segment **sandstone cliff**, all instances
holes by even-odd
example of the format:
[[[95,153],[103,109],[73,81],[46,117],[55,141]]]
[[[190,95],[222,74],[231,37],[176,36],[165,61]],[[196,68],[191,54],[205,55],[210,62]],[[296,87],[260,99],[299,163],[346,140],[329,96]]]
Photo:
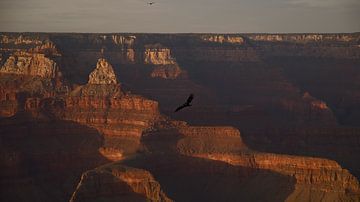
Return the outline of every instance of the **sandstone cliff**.
[[[89,76],[89,79],[88,84],[117,84],[117,80],[113,69],[111,65],[104,59],[99,59],[97,63],[96,68]]]
[[[136,36],[128,36],[116,35],[112,35],[111,37],[114,43],[119,46],[124,47],[130,48],[134,46],[136,38]]]
[[[157,48],[147,48],[144,53],[144,60],[145,64],[162,65],[164,65],[175,64],[175,60],[171,57],[171,54],[170,49],[166,48],[162,48],[161,47]]]
[[[300,194],[302,200],[311,200],[315,201],[322,200],[343,200],[347,201],[352,200],[360,200],[359,183],[356,178],[347,171],[339,166],[336,162],[328,160],[322,159],[300,157],[268,154],[243,154],[239,156],[229,155],[219,155],[215,154],[211,155],[196,155],[199,157],[217,160],[224,161],[233,165],[249,166],[252,167],[275,171],[285,175],[293,176],[296,180],[296,184],[294,192],[290,194],[286,201],[297,201]],[[304,193],[309,192],[308,195]]]
[[[291,177],[294,177],[296,181],[294,191],[287,197],[286,201],[297,201],[299,197],[303,200],[312,200],[317,201],[322,199],[327,200],[360,200],[360,186],[358,180],[347,170],[342,168],[339,164],[334,161],[325,159],[264,153],[260,153],[249,150],[242,142],[240,134],[236,129],[229,127],[195,127],[181,126],[176,130],[169,130],[161,131],[150,134],[144,140],[151,151],[176,151],[188,156],[208,159],[225,162],[235,166],[239,166],[254,169],[267,170]],[[169,146],[164,147],[160,145],[173,145],[173,147]],[[174,140],[168,140],[172,136]]]
[[[181,76],[183,72],[183,71],[179,66],[175,59],[171,56],[171,52],[169,48],[164,48],[159,44],[154,44],[156,45],[151,45],[150,48],[147,48],[144,53],[144,63],[154,65],[153,71],[151,72],[150,76],[153,78],[171,79],[175,79]]]
[[[55,78],[57,74],[58,70],[56,63],[52,60],[48,58],[43,54],[34,54],[23,52],[18,52],[8,58],[4,64],[0,69],[0,73],[15,74],[25,75],[30,76],[39,76],[45,78]]]

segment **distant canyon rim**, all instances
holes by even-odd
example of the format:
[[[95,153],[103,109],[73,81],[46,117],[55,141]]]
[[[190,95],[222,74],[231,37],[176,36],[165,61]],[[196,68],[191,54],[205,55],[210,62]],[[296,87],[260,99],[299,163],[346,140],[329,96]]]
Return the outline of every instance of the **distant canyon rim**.
[[[1,201],[232,201],[360,201],[360,33],[323,34],[167,34],[113,33],[105,34],[83,33],[0,33],[0,171]],[[190,93],[194,94],[193,106],[174,113],[174,109],[185,101]]]

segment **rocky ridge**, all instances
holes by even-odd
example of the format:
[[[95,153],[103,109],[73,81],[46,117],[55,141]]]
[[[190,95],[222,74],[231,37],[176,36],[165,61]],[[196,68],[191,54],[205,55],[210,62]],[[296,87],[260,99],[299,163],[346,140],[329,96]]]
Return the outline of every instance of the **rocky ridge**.
[[[216,35],[211,35],[209,36],[202,36],[201,39],[208,42],[223,43],[240,44],[240,45],[244,43],[245,42],[244,38],[240,36],[236,36]]]
[[[124,160],[113,165],[109,165],[112,170],[110,175],[106,172],[110,169],[100,168],[95,171],[89,171],[89,177],[85,173],[79,189],[73,195],[74,200],[84,198],[97,200],[101,196],[116,197],[122,191],[106,192],[108,183],[112,187],[136,187],[131,189],[125,189],[130,193],[139,186],[140,199],[151,198],[161,198],[160,184],[164,193],[175,200],[180,199],[171,192],[172,186],[164,180],[154,167],[159,167],[166,175],[175,171],[177,167],[182,175],[195,177],[201,174],[196,171],[196,165],[204,165],[201,170],[210,176],[229,172],[232,179],[236,176],[236,183],[253,182],[275,186],[275,183],[262,180],[271,178],[271,173],[277,173],[276,177],[285,176],[285,181],[289,179],[289,185],[296,185],[286,198],[290,201],[299,196],[306,198],[333,200],[354,200],[358,200],[358,194],[359,186],[356,178],[334,161],[324,159],[256,152],[249,149],[243,141],[239,131],[235,128],[229,127],[207,127],[188,126],[184,123],[175,123],[169,120],[162,122],[166,127],[156,126],[163,120],[159,114],[159,108],[158,103],[123,91],[116,79],[115,73],[108,61],[103,65],[99,65],[99,70],[94,70],[88,83],[74,88],[67,93],[61,95],[52,87],[42,91],[48,83],[52,86],[56,78],[51,77],[47,78],[25,79],[22,74],[15,75],[16,80],[3,80],[10,74],[4,73],[0,74],[3,84],[0,93],[5,108],[10,109],[11,101],[17,102],[15,109],[21,109],[43,124],[54,121],[59,124],[59,121],[64,120],[94,129],[98,132],[101,138],[91,140],[97,143],[93,152],[86,152],[87,148],[81,147],[81,153],[95,158],[97,153],[111,161]],[[133,184],[131,180],[119,182],[114,181],[113,172],[124,172],[123,167],[133,154],[138,154],[151,162],[148,167],[135,158],[133,168],[126,167],[132,177],[137,180],[139,176],[145,183]],[[308,104],[311,113],[331,114],[331,105],[306,93],[298,99]],[[10,131],[16,127],[10,122],[20,118],[18,116],[11,119],[6,119],[6,124],[1,126],[2,134],[13,134],[0,142],[5,145],[12,143],[10,137],[26,137],[33,131],[39,131],[35,128],[31,129],[29,134],[23,136],[25,130]],[[67,128],[75,128],[71,133],[75,137],[82,132],[83,128],[65,124],[55,128],[52,134],[60,134],[59,139],[66,133],[58,133]],[[22,89],[32,89],[34,83],[39,83],[37,92],[25,96],[24,102],[20,101],[19,94]],[[49,163],[53,153],[40,152],[36,160],[44,165]],[[300,105],[287,100],[284,108],[295,108]],[[44,138],[46,134],[52,127],[43,126],[40,135]],[[8,152],[2,152],[7,158],[6,162],[10,162],[12,153],[11,146]],[[159,184],[146,182],[154,179],[148,176],[148,171],[152,172]],[[63,158],[74,165],[76,161],[69,158],[70,154],[63,154]],[[84,188],[93,183],[101,184],[88,190]],[[171,48],[173,54],[177,56],[181,50]],[[255,175],[261,175],[264,179],[251,178]],[[18,164],[14,164],[7,171],[14,170]],[[289,87],[280,83],[279,89]],[[90,190],[97,190],[100,195],[94,194]],[[254,90],[263,88],[255,85]],[[55,164],[55,170],[62,166]],[[80,146],[88,143],[80,141]],[[137,176],[130,173],[141,173]],[[142,168],[141,172],[134,168]],[[237,110],[242,111],[241,105]],[[20,157],[27,152],[20,153]],[[158,159],[165,159],[161,163]],[[244,70],[241,75],[247,74]],[[23,117],[25,124],[27,118]],[[85,170],[92,169],[88,166]],[[305,197],[308,192],[310,197]],[[88,130],[86,134],[92,134]],[[226,180],[222,184],[226,186]],[[235,54],[234,57],[241,57]],[[265,92],[260,90],[255,92]]]
[[[315,41],[313,42],[322,41],[339,41],[344,42],[355,41],[359,39],[359,37],[354,35],[354,36],[349,35],[345,34],[251,34],[247,36],[252,40],[257,41],[282,41],[303,42],[310,42]]]
[[[154,47],[148,48],[145,50],[144,55],[144,63],[154,65],[154,68],[150,75],[153,78],[171,79],[175,79],[179,77],[183,72],[183,71],[180,67],[176,61],[171,55],[171,51],[169,48],[165,48],[158,44],[155,44]]]

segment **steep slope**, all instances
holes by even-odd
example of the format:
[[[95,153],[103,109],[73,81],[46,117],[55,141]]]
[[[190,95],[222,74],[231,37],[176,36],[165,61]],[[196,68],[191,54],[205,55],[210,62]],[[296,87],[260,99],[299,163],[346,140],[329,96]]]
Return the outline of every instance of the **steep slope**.
[[[171,202],[171,200],[162,191],[159,184],[149,172],[139,169],[131,168],[115,164],[108,164],[110,165],[103,166],[87,172],[82,175],[81,180],[70,201],[70,202],[81,201],[148,201]]]
[[[125,165],[150,171],[168,196],[176,201],[215,201],[224,200],[235,201],[239,200],[258,201],[318,201],[322,200],[331,201],[360,201],[360,188],[358,180],[334,161],[324,159],[256,152],[249,149],[242,141],[239,131],[231,127],[203,127],[189,126],[182,122],[172,121],[168,119],[161,119],[151,131],[144,133],[141,139],[144,146],[144,153],[108,166],[117,169],[116,166]],[[97,194],[94,196],[86,195],[92,199],[99,198],[103,194]],[[85,187],[92,182],[84,183],[80,181],[79,186]],[[102,181],[99,186],[107,186]],[[117,193],[111,193],[111,197],[115,197]],[[78,195],[75,191],[74,196]]]
[[[83,86],[79,86],[72,91],[58,91],[56,84],[57,78],[49,78],[38,75],[17,75],[5,73],[1,74],[3,105],[7,107],[4,111],[5,116],[12,116],[8,118],[2,118],[0,127],[1,133],[1,146],[2,169],[1,185],[7,193],[1,196],[5,201],[36,201],[40,200],[65,201],[69,199],[82,172],[113,160],[118,160],[135,153],[139,149],[141,132],[150,127],[158,115],[157,103],[138,96],[122,93],[111,66],[104,59],[100,59],[94,71],[89,77],[89,83]],[[69,87],[60,85],[60,89]],[[31,69],[39,66],[28,66]]]

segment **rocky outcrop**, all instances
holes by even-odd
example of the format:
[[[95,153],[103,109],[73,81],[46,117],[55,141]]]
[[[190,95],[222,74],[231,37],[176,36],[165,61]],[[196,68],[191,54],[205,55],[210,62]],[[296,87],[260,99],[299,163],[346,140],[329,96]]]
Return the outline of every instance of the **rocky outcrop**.
[[[7,44],[12,43],[16,45],[25,44],[34,44],[38,45],[42,43],[42,41],[36,38],[34,38],[27,36],[20,35],[18,36],[11,36],[2,34],[1,36],[0,34],[0,43],[5,44]]]
[[[61,56],[61,55],[59,51],[56,47],[55,44],[49,41],[46,42],[36,47],[29,50],[29,52],[34,53],[39,53],[43,54],[47,56]]]
[[[247,146],[243,142],[239,131],[232,127],[217,126],[219,127],[190,126],[192,127],[180,127],[178,131],[182,137],[177,143],[177,149],[179,153],[186,154],[190,154],[195,151],[201,153],[239,153],[237,152],[248,150]]]
[[[4,83],[0,82],[0,117],[8,117],[12,116],[17,112],[18,106],[17,98],[16,94],[17,90],[16,88],[8,88],[10,87],[5,85],[10,83]]]
[[[114,43],[119,46],[124,47],[130,48],[134,46],[136,38],[136,36],[129,36],[117,35],[113,35],[111,36]]]
[[[117,81],[116,76],[112,67],[106,60],[102,58],[103,59],[99,59],[97,63],[96,68],[93,72],[90,73],[89,78],[88,84],[117,84]]]
[[[175,79],[183,75],[183,71],[181,69],[178,64],[175,64],[171,65],[159,65],[155,66],[153,70],[150,75],[153,78],[172,79]]]
[[[167,65],[174,64],[176,63],[174,59],[175,58],[172,58],[170,49],[158,47],[159,48],[147,48],[144,53],[144,60],[145,64],[162,65]]]
[[[141,169],[132,168],[116,164],[112,164],[103,166],[87,172],[83,174],[77,187],[70,200],[70,202],[83,201],[96,201],[100,200],[111,201],[147,201],[170,202],[171,201],[162,190],[160,185],[149,172]]]
[[[23,52],[18,52],[8,58],[4,64],[0,69],[0,73],[13,74],[32,76],[37,76],[45,78],[55,78],[58,72],[58,68],[56,63],[52,60],[48,58],[43,54],[34,54]]]
[[[135,54],[136,54],[134,49],[126,49],[126,60],[131,63],[134,63],[135,61]]]
[[[171,52],[169,48],[164,48],[159,44],[155,44],[146,49],[144,53],[144,60],[145,64],[149,64],[154,65],[154,67],[150,75],[150,77],[154,78],[171,79],[175,79],[181,76],[184,72],[179,66],[175,59],[171,56]]]
[[[222,35],[203,35],[205,36],[201,36],[201,39],[205,41],[218,43],[222,44],[223,43],[240,44],[243,44],[245,42],[244,38],[240,36]]]
[[[247,37],[252,40],[257,41],[272,41],[270,42],[279,41],[302,42],[309,42],[328,41],[335,41],[346,42],[355,41],[359,39],[359,37],[354,35],[355,36],[353,36],[346,34],[251,34]]]

